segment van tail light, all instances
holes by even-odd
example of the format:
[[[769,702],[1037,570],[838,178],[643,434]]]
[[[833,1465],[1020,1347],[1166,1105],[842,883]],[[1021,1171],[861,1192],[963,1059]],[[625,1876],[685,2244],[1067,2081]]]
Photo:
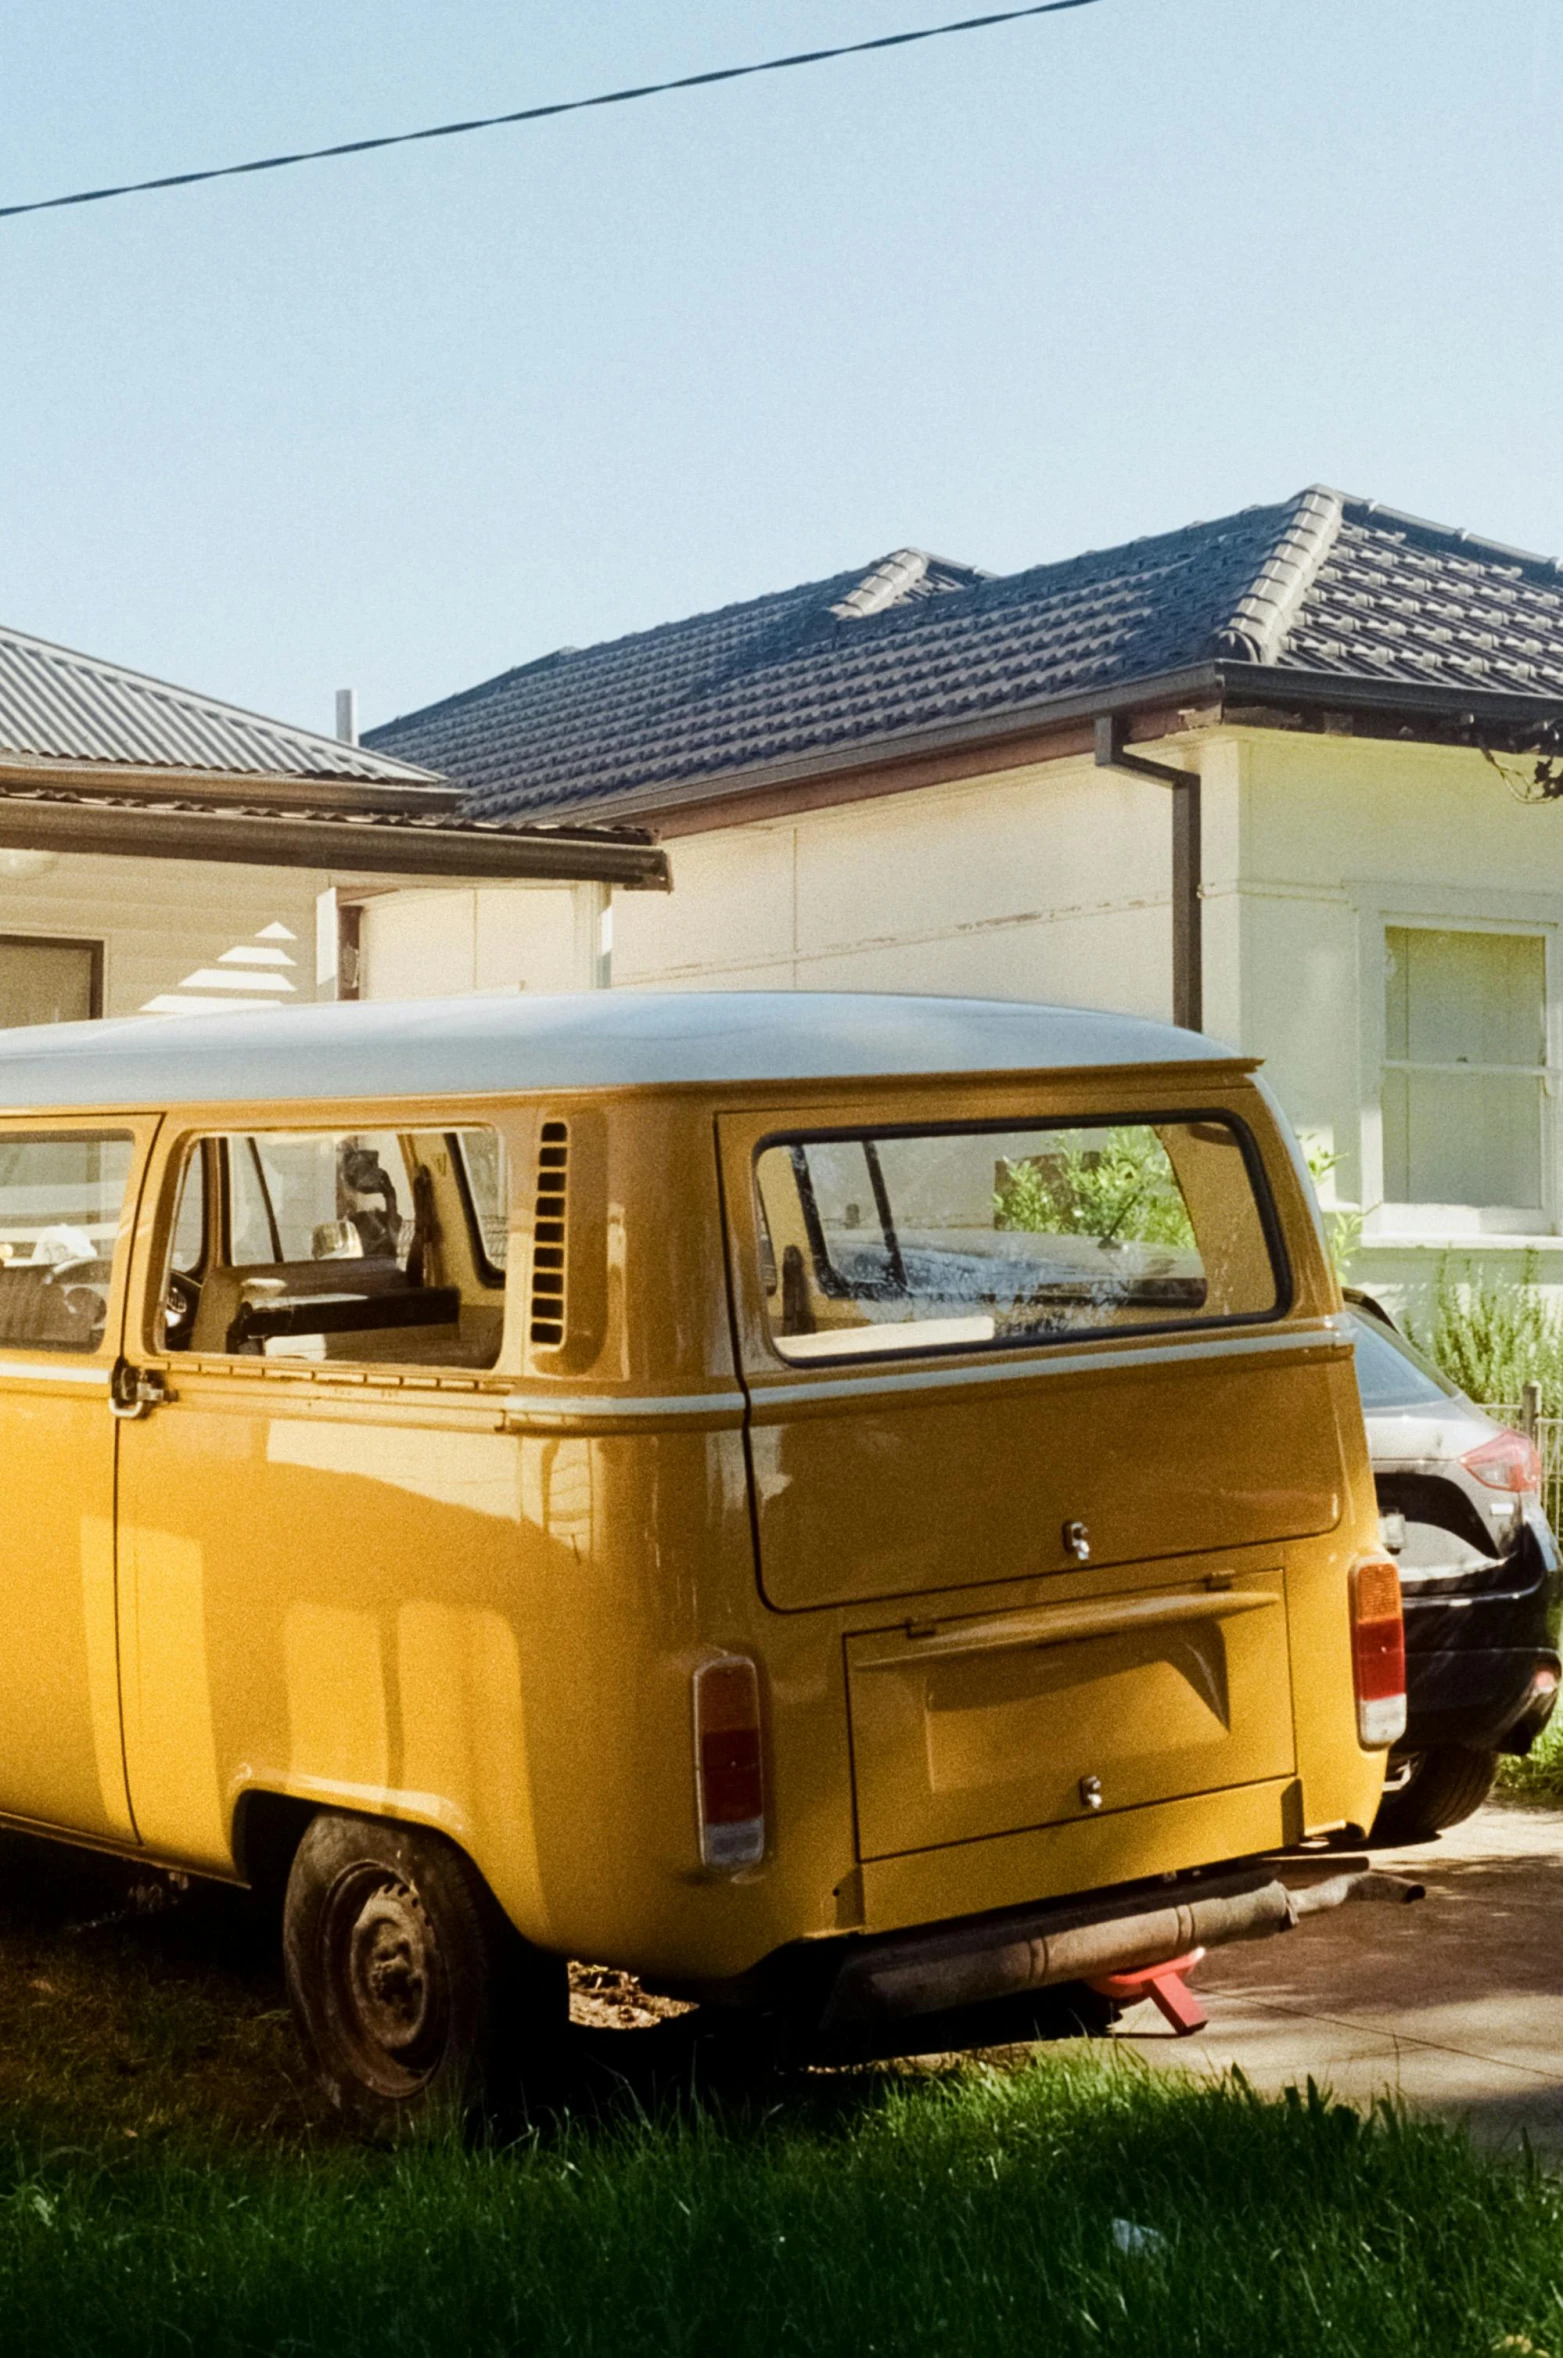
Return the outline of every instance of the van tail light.
[[[1485,1485],[1504,1492],[1538,1494],[1541,1488],[1542,1468],[1538,1451],[1530,1437],[1511,1429],[1505,1429],[1463,1456],[1460,1461],[1464,1469]]]
[[[1405,1652],[1399,1574],[1389,1557],[1376,1555],[1359,1558],[1351,1574],[1353,1665],[1359,1739],[1365,1748],[1376,1749],[1390,1745],[1404,1734],[1406,1725]]]
[[[729,1655],[705,1662],[695,1671],[693,1681],[695,1762],[700,1851],[705,1866],[726,1869],[754,1864],[763,1857],[766,1839],[759,1683],[755,1663],[745,1656]]]

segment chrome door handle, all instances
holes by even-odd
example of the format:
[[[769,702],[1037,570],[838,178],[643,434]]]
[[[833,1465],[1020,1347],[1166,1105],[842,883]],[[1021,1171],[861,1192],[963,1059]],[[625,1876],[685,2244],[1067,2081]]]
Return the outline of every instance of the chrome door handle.
[[[174,1397],[163,1370],[156,1367],[137,1367],[121,1356],[115,1363],[110,1375],[109,1402],[111,1413],[124,1420],[139,1419],[154,1407],[165,1403]]]

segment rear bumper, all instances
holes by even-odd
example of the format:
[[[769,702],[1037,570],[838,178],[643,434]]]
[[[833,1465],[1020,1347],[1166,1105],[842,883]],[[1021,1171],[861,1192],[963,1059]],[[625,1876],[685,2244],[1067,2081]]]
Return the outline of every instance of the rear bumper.
[[[1421,1898],[1422,1886],[1369,1869],[1293,1888],[1281,1880],[1274,1865],[1262,1862],[1250,1868],[1121,1894],[1098,1894],[1090,1903],[1015,1910],[848,1945],[828,1993],[823,2028],[927,2017],[1169,1961],[1193,1949],[1206,1949],[1289,1930],[1305,1917],[1355,1900],[1403,1903]]]
[[[1551,1702],[1536,1693],[1537,1673],[1559,1672],[1558,1633],[1563,1577],[1550,1528],[1539,1515],[1527,1519],[1512,1555],[1489,1570],[1420,1587],[1407,1583],[1404,1599],[1407,1665],[1407,1731],[1397,1753],[1417,1753],[1437,1744],[1459,1743],[1483,1749],[1526,1750],[1550,1714]]]
[[[1550,1672],[1555,1680],[1563,1667],[1555,1649],[1534,1646],[1516,1649],[1466,1648],[1408,1656],[1408,1710],[1406,1734],[1396,1753],[1418,1753],[1440,1744],[1457,1743],[1483,1750],[1527,1750],[1550,1716],[1557,1689],[1542,1698],[1536,1695],[1537,1674]]]

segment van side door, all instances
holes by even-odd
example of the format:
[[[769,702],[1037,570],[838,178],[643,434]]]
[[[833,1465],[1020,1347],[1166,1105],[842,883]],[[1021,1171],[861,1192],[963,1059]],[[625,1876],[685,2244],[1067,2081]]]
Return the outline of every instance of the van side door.
[[[80,1833],[129,1839],[134,1833],[125,1784],[118,1692],[114,1518],[116,1419],[111,1412],[111,1383],[123,1321],[127,1263],[139,1180],[157,1123],[149,1116],[0,1121],[0,1597],[0,1814]]]

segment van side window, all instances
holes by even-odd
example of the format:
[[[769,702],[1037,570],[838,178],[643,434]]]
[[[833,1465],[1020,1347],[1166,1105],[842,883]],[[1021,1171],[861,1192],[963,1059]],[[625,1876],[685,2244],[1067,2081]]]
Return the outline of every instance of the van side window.
[[[1280,1273],[1261,1199],[1259,1173],[1234,1122],[1193,1117],[1163,1122],[1128,1121],[802,1137],[766,1143],[757,1156],[763,1288],[772,1343],[782,1358],[801,1361],[1038,1343],[1107,1330],[1132,1331],[1274,1317],[1284,1306]]]
[[[133,1161],[133,1139],[122,1132],[38,1133],[0,1137],[0,1344],[91,1353],[102,1343],[112,1277],[114,1245]]]
[[[220,1134],[187,1148],[166,1290],[164,1347],[240,1357],[364,1361],[482,1369],[497,1361],[503,1324],[503,1274],[486,1248],[467,1172],[474,1167],[491,1172],[496,1199],[504,1174],[502,1142],[483,1131],[335,1131]],[[197,1232],[190,1191],[216,1189],[201,1220],[197,1262],[181,1262]],[[496,1200],[492,1216],[503,1229],[508,1207]]]

